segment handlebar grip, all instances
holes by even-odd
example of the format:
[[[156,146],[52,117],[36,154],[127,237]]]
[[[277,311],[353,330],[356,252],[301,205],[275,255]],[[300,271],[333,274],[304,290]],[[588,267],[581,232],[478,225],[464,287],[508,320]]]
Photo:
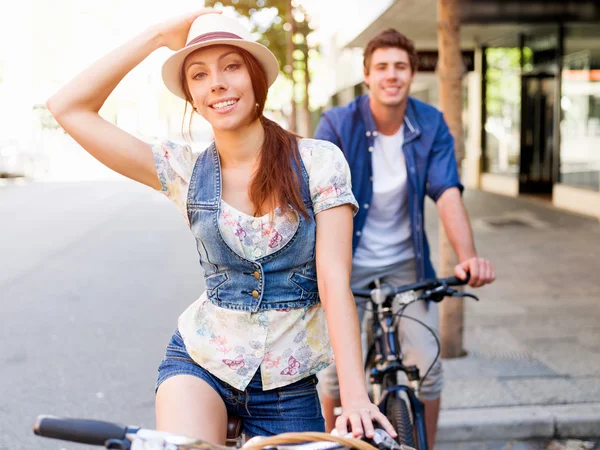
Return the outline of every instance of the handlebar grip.
[[[354,296],[368,298],[371,296],[372,290],[370,289],[352,289],[352,292]]]
[[[455,276],[450,277],[441,279],[439,281],[449,286],[459,286],[468,284],[468,283],[470,279],[470,274],[468,271],[465,280],[462,280]]]
[[[129,428],[119,424],[97,420],[68,418],[62,418],[42,415],[37,417],[33,430],[36,435],[45,437],[86,444],[100,446],[104,446],[105,442],[110,439],[124,439]]]

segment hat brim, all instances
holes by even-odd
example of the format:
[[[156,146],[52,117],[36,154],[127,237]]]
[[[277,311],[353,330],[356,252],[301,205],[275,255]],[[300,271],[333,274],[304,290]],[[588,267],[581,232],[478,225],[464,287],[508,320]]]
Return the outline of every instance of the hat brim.
[[[256,42],[238,39],[215,39],[187,46],[169,57],[162,66],[162,75],[163,81],[168,90],[177,96],[185,100],[186,98],[181,82],[181,66],[188,55],[193,52],[201,48],[217,45],[229,45],[244,49],[254,56],[265,71],[269,88],[273,84],[279,73],[279,66],[276,58],[272,52],[266,47]]]

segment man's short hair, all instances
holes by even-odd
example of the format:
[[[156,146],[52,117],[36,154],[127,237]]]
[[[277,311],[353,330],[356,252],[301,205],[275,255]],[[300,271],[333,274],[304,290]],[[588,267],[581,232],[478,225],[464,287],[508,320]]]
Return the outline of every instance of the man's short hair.
[[[368,73],[372,55],[377,49],[384,48],[398,48],[407,52],[412,71],[415,72],[418,65],[418,56],[413,41],[409,39],[403,34],[393,28],[389,28],[368,41],[364,49],[364,57],[363,62],[366,73]]]

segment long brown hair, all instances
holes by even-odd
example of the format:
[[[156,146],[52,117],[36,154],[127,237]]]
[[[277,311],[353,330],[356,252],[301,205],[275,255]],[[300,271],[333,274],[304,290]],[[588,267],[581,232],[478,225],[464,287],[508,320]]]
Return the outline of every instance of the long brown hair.
[[[301,189],[300,161],[298,149],[298,140],[299,136],[284,129],[277,123],[265,117],[263,113],[268,91],[267,78],[263,68],[249,52],[241,48],[235,47],[243,59],[251,79],[256,105],[253,120],[260,120],[264,130],[264,140],[259,157],[259,166],[252,178],[249,188],[249,197],[254,206],[254,215],[260,214],[263,205],[268,206],[268,211],[273,211],[278,202],[283,212],[289,211],[290,207],[306,218],[309,214],[302,200]],[[182,75],[182,84],[187,100],[184,115],[187,110],[187,103],[191,105],[192,101],[186,79]],[[191,129],[191,116],[189,124]],[[295,164],[297,171],[293,170]]]

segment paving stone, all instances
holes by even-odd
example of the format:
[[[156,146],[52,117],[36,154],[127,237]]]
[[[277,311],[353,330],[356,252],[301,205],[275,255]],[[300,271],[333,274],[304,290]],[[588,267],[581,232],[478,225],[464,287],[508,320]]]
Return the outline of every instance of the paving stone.
[[[469,442],[461,445],[461,450],[487,450],[487,446],[485,442]]]
[[[464,380],[490,378],[498,379],[502,378],[519,377],[532,377],[557,376],[556,372],[547,367],[542,363],[536,360],[521,359],[519,360],[492,360],[478,356],[468,355],[467,357],[459,359],[444,360],[444,374],[446,380]]]
[[[477,380],[448,380],[442,393],[442,402],[443,408],[449,410],[466,408],[508,406],[519,404],[518,398],[514,397],[510,390],[494,379],[479,379]]]
[[[464,343],[465,349],[471,353],[483,354],[492,359],[507,359],[524,358],[526,359],[531,357],[529,350],[524,346],[511,334],[509,330],[503,327],[490,327],[476,326],[465,330],[464,337]]]
[[[520,404],[543,405],[548,405],[574,403],[585,403],[600,402],[600,380],[593,379],[587,379],[584,383],[580,379],[562,378],[522,378],[518,379],[502,380],[502,384],[510,390],[514,397],[518,398]]]
[[[600,353],[600,328],[593,328],[589,329],[585,329],[580,331],[577,336],[580,343],[584,348]]]
[[[506,315],[522,315],[527,313],[527,308],[518,304],[501,303],[487,300],[489,298],[483,290],[474,290],[471,292],[480,298],[479,302],[470,305],[469,312],[471,314],[475,317],[480,316],[487,316],[491,315],[496,317]]]
[[[510,449],[513,450],[540,450],[541,445],[540,447],[539,443],[535,442],[521,441],[514,441],[510,443]]]
[[[491,442],[486,442],[486,444],[487,450],[512,450],[512,444],[511,442],[501,441],[489,441]]]
[[[491,327],[501,325],[506,326],[510,331],[513,327],[517,329],[531,326],[532,330],[544,328],[552,330],[556,329],[561,330],[570,330],[575,331],[597,327],[600,316],[600,312],[597,308],[584,316],[568,315],[570,316],[542,317],[536,314],[514,315],[510,315],[501,318],[501,322],[498,317],[488,316],[467,316],[466,321],[472,324],[476,321],[478,326]]]
[[[460,443],[446,442],[436,442],[435,446],[435,450],[463,450],[461,449],[461,445]]]
[[[556,424],[556,432],[558,436],[564,438],[579,437],[600,438],[600,403],[585,405],[557,405],[548,407],[549,412],[554,415]]]
[[[517,326],[513,325],[510,329],[511,334],[526,345],[535,345],[535,341],[546,339],[566,339],[577,338],[582,331],[581,329],[571,328],[563,328],[549,327],[545,325],[538,326],[533,320],[533,323],[525,324],[521,324]]]
[[[600,352],[591,351],[583,347],[579,342],[565,341],[554,342],[538,343],[532,350],[536,357],[558,373],[571,376],[585,376],[600,375]]]
[[[469,438],[478,442],[498,435],[492,450],[509,450],[513,431],[524,437],[540,432],[541,422],[549,440],[553,437],[555,416],[549,413],[550,420],[529,421],[533,426],[522,424],[521,428],[503,428],[502,421],[515,418],[532,411],[543,411],[554,407],[551,403],[596,402],[600,397],[600,280],[598,273],[600,222],[530,202],[522,198],[515,199],[469,190],[463,196],[473,224],[478,252],[494,261],[498,278],[495,283],[472,291],[481,297],[481,302],[466,301],[464,347],[470,353],[465,357],[444,361],[446,385],[443,393],[442,414],[457,414],[454,432],[468,434],[465,428],[473,427]],[[527,218],[530,222],[543,223],[544,227],[509,227],[498,229],[476,226],[486,218],[502,217],[507,215]],[[438,219],[434,204],[427,202],[426,222],[434,264],[438,261],[437,233]],[[497,419],[500,428],[470,421],[471,414],[476,418]],[[507,418],[496,416],[500,409],[506,410]],[[584,414],[579,416],[581,425],[588,423]],[[469,404],[474,408],[464,410]],[[457,419],[462,411],[462,420]],[[514,409],[502,405],[513,405]]]
[[[554,416],[542,407],[519,407],[481,408],[450,410],[444,410],[440,416],[438,431],[438,442],[458,442],[509,439],[526,439],[534,437],[545,438],[551,438],[554,433]]]

